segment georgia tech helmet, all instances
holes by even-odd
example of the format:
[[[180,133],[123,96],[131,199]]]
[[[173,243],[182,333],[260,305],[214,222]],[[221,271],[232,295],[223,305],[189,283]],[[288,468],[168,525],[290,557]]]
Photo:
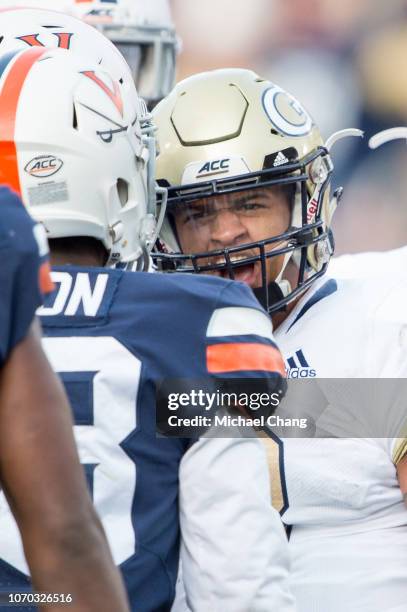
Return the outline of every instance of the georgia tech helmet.
[[[19,194],[33,217],[44,225],[49,238],[85,236],[95,238],[103,244],[109,255],[109,263],[137,261],[144,262],[154,237],[155,219],[152,213],[155,209],[154,170],[155,152],[143,137],[141,125],[144,110],[132,81],[118,82],[92,60],[63,50],[32,46],[23,51],[16,50],[0,55],[0,183],[8,185]]]
[[[154,109],[153,118],[158,130],[157,181],[169,189],[166,218],[161,231],[161,252],[154,255],[159,266],[167,270],[175,269],[179,272],[220,272],[234,278],[238,267],[261,262],[262,287],[254,291],[270,313],[279,310],[305,290],[326,271],[334,247],[330,226],[337,199],[330,197],[330,183],[333,166],[328,149],[340,136],[361,133],[351,130],[336,134],[325,144],[311,117],[296,99],[275,84],[261,78],[252,71],[240,69],[224,69],[195,75],[184,80]],[[262,240],[199,253],[182,253],[174,221],[174,212],[192,202],[232,193],[275,186],[291,186],[291,219],[287,230],[277,236],[265,236]],[[275,278],[267,278],[266,265],[268,259],[283,256],[283,264]],[[289,260],[294,260],[298,268],[298,279],[294,285],[284,277]]]
[[[175,82],[176,56],[180,45],[172,22],[170,8],[168,0],[116,0],[112,2],[93,0],[78,3],[73,0],[57,0],[63,2],[67,11],[99,29],[105,36],[111,40],[124,56],[130,67],[138,91],[151,109],[160,100],[169,93]]]

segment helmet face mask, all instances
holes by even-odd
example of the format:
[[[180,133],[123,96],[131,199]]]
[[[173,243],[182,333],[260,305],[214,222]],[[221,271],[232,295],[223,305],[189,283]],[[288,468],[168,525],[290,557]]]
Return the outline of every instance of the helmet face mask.
[[[107,3],[94,0],[84,3],[78,3],[71,1],[71,13],[94,26],[106,36],[119,50],[124,56],[130,67],[139,95],[145,99],[150,110],[154,107],[156,103],[169,93],[175,82],[176,59],[179,43],[171,18],[168,0],[118,0],[114,3]]]
[[[130,67],[133,78],[139,93],[146,101],[150,110],[164,97],[168,94],[175,81],[175,68],[177,47],[178,43],[174,30],[163,29],[159,27],[149,26],[117,27],[106,25],[103,29],[104,34],[112,41],[125,58]]]
[[[265,109],[263,103],[273,86],[246,70],[223,70],[192,77],[179,84],[171,95],[157,107],[153,117],[157,123],[160,153],[157,162],[157,179],[169,188],[167,216],[161,232],[161,251],[153,256],[162,269],[183,272],[209,273],[247,282],[270,313],[280,310],[304,291],[326,271],[333,246],[329,228],[331,217],[329,187],[333,166],[328,152],[313,122],[299,104],[278,87],[274,104]],[[259,215],[257,226],[252,221],[253,213],[241,214],[233,205],[233,199],[237,201],[257,193],[279,189],[292,192],[290,216],[286,222],[277,223],[273,216],[283,214],[276,209]],[[212,237],[204,244],[199,238],[205,234],[199,223],[215,226],[217,214],[226,209],[230,215],[228,223],[236,226],[235,234],[220,240],[214,230],[207,230]],[[190,218],[184,227],[191,227],[191,239],[186,241],[179,234],[177,219],[185,219],[190,214]],[[199,221],[192,231],[193,218]],[[210,125],[205,131],[206,116]],[[228,206],[222,205],[228,197]]]

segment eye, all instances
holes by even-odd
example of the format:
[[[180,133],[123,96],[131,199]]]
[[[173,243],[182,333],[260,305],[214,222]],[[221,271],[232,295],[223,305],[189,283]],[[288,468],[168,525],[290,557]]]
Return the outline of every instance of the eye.
[[[243,202],[236,204],[234,207],[236,211],[241,212],[248,212],[258,210],[264,207],[263,206],[263,205],[257,202]]]
[[[198,210],[194,211],[190,211],[188,215],[188,218],[191,220],[197,220],[205,218],[208,214],[207,211],[203,210]]]
[[[181,218],[181,222],[184,224],[193,223],[191,222],[196,222],[203,219],[205,216],[204,211],[198,210],[187,210],[189,211],[185,211]]]
[[[187,208],[183,211],[183,215],[182,220],[183,223],[194,222],[201,222],[205,221],[213,216],[213,209],[211,206],[201,205],[203,206]]]

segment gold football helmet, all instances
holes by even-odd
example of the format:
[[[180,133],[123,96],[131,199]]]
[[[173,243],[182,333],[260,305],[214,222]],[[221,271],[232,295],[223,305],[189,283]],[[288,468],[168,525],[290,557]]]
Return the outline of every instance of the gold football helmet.
[[[241,279],[238,269],[257,265],[262,282],[254,287],[255,293],[270,313],[281,309],[305,290],[326,271],[334,247],[330,225],[340,191],[330,198],[330,182],[333,169],[329,149],[336,140],[345,135],[360,135],[360,131],[346,130],[334,135],[325,144],[311,117],[296,99],[275,84],[261,78],[252,71],[240,69],[223,69],[196,75],[184,80],[156,107],[153,116],[158,132],[157,180],[169,190],[166,218],[162,229],[160,246],[155,258],[161,269],[182,272],[205,272]],[[276,235],[264,235],[257,241],[228,243],[224,248],[199,252],[182,252],[176,221],[180,210],[195,207],[188,219],[213,220],[220,210],[212,204],[227,194],[272,190],[277,186],[287,194],[290,204],[289,223],[283,232]],[[298,277],[295,282],[286,278],[288,262],[294,262]],[[254,214],[252,206],[233,208],[233,213],[248,217]],[[270,278],[270,260],[277,258],[278,268]],[[202,203],[202,208],[196,213],[196,206]]]

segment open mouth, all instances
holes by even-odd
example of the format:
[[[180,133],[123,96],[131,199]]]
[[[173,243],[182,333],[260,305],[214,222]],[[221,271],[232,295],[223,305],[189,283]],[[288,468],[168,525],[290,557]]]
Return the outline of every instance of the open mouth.
[[[253,264],[248,264],[237,267],[234,267],[233,271],[234,275],[234,280],[237,281],[243,282],[251,287],[254,286],[257,276],[256,263],[251,263]],[[222,278],[230,278],[227,270],[222,270]]]
[[[247,254],[243,256],[231,257],[231,260],[233,264],[233,268],[234,280],[242,282],[252,287],[256,287],[259,273],[259,262],[247,263],[243,263],[239,266],[239,261],[246,260],[250,255]],[[225,279],[230,279],[231,277],[226,267],[218,270],[214,270],[209,273]],[[217,259],[217,260],[210,262],[216,264],[225,264],[225,259]]]

